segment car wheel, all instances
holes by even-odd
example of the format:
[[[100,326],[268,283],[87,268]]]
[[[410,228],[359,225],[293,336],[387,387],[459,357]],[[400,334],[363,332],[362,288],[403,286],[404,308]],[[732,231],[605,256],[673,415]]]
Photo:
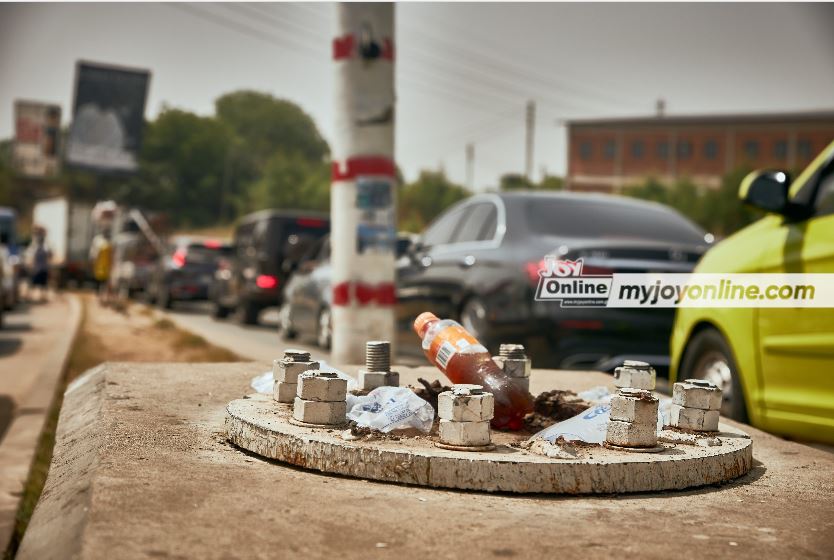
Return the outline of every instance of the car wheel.
[[[320,311],[317,324],[317,343],[320,348],[326,349],[330,349],[332,342],[332,316],[330,308],[325,307]]]
[[[255,304],[251,302],[241,302],[239,306],[238,317],[239,322],[246,325],[253,325],[257,324],[260,313],[260,308]]]
[[[169,289],[161,287],[157,299],[157,304],[160,308],[168,310],[172,309],[173,303]]]
[[[289,306],[285,304],[281,307],[279,315],[279,329],[282,334],[282,338],[286,340],[291,340],[297,338],[297,332],[291,322]]]
[[[489,327],[486,307],[480,299],[474,297],[467,300],[461,309],[459,322],[467,331],[484,345],[488,345],[489,331]]]
[[[688,379],[704,379],[712,382],[722,389],[723,402],[720,415],[742,422],[747,422],[748,418],[743,391],[739,378],[739,372],[730,346],[721,334],[712,327],[699,332],[691,339],[686,348],[678,376],[679,380]]]
[[[219,319],[223,319],[227,318],[230,312],[229,308],[222,305],[218,302],[214,302],[212,313],[212,317]]]

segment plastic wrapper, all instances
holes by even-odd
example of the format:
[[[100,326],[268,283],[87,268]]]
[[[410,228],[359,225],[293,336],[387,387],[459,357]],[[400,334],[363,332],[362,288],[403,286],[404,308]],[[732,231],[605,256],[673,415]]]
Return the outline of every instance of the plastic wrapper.
[[[605,396],[599,395],[598,403],[573,417],[550,426],[533,435],[529,440],[542,439],[553,443],[560,437],[567,441],[580,441],[590,443],[602,444],[605,439],[607,424],[610,417],[610,399],[612,395]],[[659,405],[657,431],[660,431],[664,425],[668,425],[670,421],[670,411],[672,399],[668,397],[659,397]]]
[[[256,392],[264,394],[273,394],[273,371],[268,371],[255,377],[251,380],[250,385]],[[333,371],[341,378],[347,380],[347,391],[359,390],[358,382],[351,376],[329,365],[325,361],[319,360],[320,369],[324,371]]]
[[[386,433],[396,429],[414,428],[425,433],[429,433],[432,427],[434,418],[434,409],[429,403],[419,397],[410,389],[406,387],[395,387],[383,386],[375,389],[365,396],[347,395],[347,419],[355,421],[358,426],[372,428]]]

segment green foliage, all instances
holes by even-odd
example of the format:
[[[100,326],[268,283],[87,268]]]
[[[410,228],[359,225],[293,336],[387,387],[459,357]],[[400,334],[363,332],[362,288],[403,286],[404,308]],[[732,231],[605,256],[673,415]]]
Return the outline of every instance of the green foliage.
[[[296,154],[307,160],[321,162],[329,155],[329,149],[312,119],[299,107],[292,102],[275,98],[268,94],[251,91],[238,91],[221,96],[216,101],[216,112],[218,120],[228,125],[242,141],[243,149],[255,167],[262,168],[275,153]]]
[[[402,231],[419,232],[438,215],[449,206],[471,195],[467,189],[450,181],[443,172],[422,171],[416,181],[403,186],[399,194],[399,206],[398,229]]]
[[[724,176],[720,187],[716,188],[699,187],[687,179],[678,180],[672,186],[667,186],[652,178],[647,179],[644,183],[627,187],[622,191],[625,195],[661,203],[670,206],[697,223],[706,230],[720,237],[728,235],[747,225],[758,218],[760,214],[742,204],[738,197],[738,189],[741,181],[749,170],[739,169]]]
[[[330,193],[330,169],[326,163],[311,161],[296,153],[287,154],[277,153],[268,162],[261,179],[254,184],[251,193],[252,206],[256,208],[300,209],[329,211]]]
[[[525,175],[512,173],[503,175],[500,179],[499,184],[499,191],[529,190],[562,190],[564,183],[562,178],[550,175],[547,175],[538,183],[531,182]]]

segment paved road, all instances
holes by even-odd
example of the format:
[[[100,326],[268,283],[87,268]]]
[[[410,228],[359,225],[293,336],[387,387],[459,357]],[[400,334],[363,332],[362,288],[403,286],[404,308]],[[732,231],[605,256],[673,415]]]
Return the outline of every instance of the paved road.
[[[249,360],[270,362],[274,359],[281,356],[286,348],[295,348],[310,351],[313,358],[330,362],[330,352],[317,347],[313,339],[285,341],[280,335],[278,329],[278,309],[268,309],[261,315],[260,324],[251,326],[238,324],[233,318],[222,320],[214,319],[210,313],[210,303],[179,303],[173,310],[162,312],[181,328],[203,337],[210,343],[227,349]],[[397,359],[397,363],[411,366],[424,365],[425,361],[422,356],[402,356]]]

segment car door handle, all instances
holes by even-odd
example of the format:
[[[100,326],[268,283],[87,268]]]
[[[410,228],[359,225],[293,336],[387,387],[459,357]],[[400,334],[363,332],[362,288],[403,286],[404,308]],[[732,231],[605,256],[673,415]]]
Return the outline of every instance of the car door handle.
[[[476,263],[476,258],[472,255],[467,255],[459,262],[459,266],[463,268],[468,268],[472,266]]]

